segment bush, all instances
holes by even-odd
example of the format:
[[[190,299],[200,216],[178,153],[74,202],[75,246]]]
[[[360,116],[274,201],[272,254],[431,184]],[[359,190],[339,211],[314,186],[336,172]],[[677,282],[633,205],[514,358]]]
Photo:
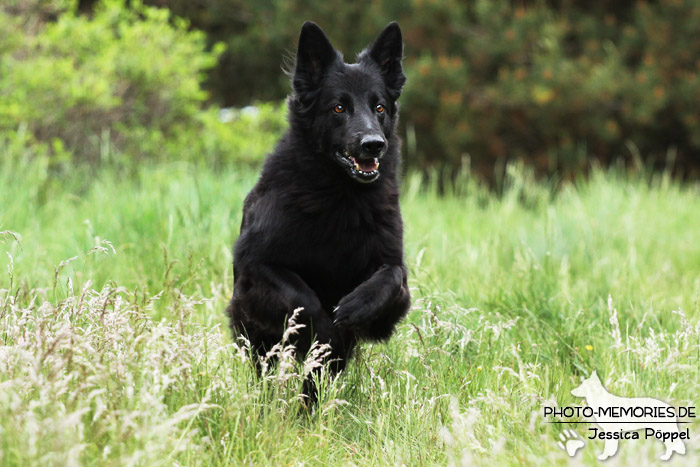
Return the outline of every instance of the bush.
[[[207,121],[199,113],[207,95],[200,87],[203,71],[215,64],[217,51],[205,52],[205,38],[201,32],[190,32],[182,19],[172,21],[168,11],[134,5],[132,9],[124,9],[121,2],[107,1],[99,6],[91,17],[77,15],[75,4],[63,2],[65,9],[52,21],[26,5],[0,10],[0,34],[4,35],[0,48],[0,131],[15,131],[19,122],[24,122],[35,140],[62,149],[54,154],[72,155],[76,160],[94,164],[111,155],[137,161],[145,159],[162,159],[181,155],[184,151],[175,145],[185,144],[189,138],[197,139]],[[45,7],[47,2],[37,1],[34,6]]]
[[[542,173],[555,171],[565,174],[588,168],[589,154],[607,164],[621,156],[651,155],[651,164],[664,168],[668,154],[677,154],[679,167],[687,173],[697,172],[700,167],[700,131],[695,102],[700,98],[700,43],[695,39],[700,33],[700,8],[690,1],[662,0],[653,5],[643,2],[584,10],[572,2],[553,8],[537,1],[525,9],[500,2],[478,1],[463,17],[456,13],[446,24],[446,36],[462,33],[464,40],[458,44],[450,43],[436,56],[408,34],[409,50],[416,49],[418,58],[408,64],[409,76],[405,105],[409,125],[414,125],[417,136],[415,163],[422,167],[446,164],[456,168],[469,158],[478,172],[491,173],[496,160],[511,158],[526,159]]]
[[[220,110],[212,107],[199,113],[198,120],[203,134],[186,136],[197,138],[189,141],[179,138],[173,142],[173,152],[177,152],[179,147],[191,147],[197,155],[192,160],[219,167],[231,164],[242,166],[257,166],[263,159],[265,154],[270,151],[287,127],[286,112],[286,103],[260,103],[240,109],[228,109]]]

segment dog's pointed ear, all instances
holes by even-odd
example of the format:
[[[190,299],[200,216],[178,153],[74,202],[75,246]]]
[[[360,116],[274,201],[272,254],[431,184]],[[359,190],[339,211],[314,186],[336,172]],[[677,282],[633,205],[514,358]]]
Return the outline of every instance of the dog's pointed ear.
[[[402,88],[405,82],[406,78],[403,72],[401,61],[403,57],[403,43],[401,30],[397,22],[391,22],[379,35],[373,44],[361,55],[370,57],[379,66],[388,90],[393,100],[397,100],[401,93]]]
[[[328,68],[338,59],[338,55],[327,37],[321,28],[316,24],[312,22],[305,22],[302,27],[300,35],[296,57],[295,69],[292,83],[294,90],[298,93],[303,93],[311,91],[318,88],[323,77]]]
[[[596,371],[595,370],[591,373],[590,378],[594,380],[600,381],[600,380],[598,376]]]

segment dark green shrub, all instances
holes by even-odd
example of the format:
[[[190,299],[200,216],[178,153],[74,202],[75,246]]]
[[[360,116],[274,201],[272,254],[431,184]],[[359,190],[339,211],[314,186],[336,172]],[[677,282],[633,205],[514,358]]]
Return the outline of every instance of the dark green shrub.
[[[463,36],[461,44],[446,39],[444,48],[434,44],[426,49],[410,28],[407,37],[408,50],[419,50],[416,58],[408,60],[409,77],[404,106],[406,124],[415,126],[416,142],[412,161],[421,168],[443,165],[458,167],[467,160],[481,174],[491,174],[498,159],[525,159],[543,173],[556,171],[565,174],[588,168],[590,155],[604,163],[642,153],[656,166],[665,167],[667,154],[678,154],[679,168],[688,174],[700,168],[700,140],[696,104],[700,98],[700,5],[691,1],[661,0],[652,5],[644,2],[587,5],[564,1],[554,7],[538,1],[526,7],[515,7],[506,2],[476,1],[461,17],[457,8],[449,10],[455,13],[445,24],[445,37]]]

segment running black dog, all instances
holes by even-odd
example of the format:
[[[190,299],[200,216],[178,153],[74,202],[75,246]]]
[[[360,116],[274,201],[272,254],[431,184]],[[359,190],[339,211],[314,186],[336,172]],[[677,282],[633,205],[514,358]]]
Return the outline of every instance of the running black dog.
[[[370,47],[359,54],[356,63],[346,64],[317,24],[306,22],[301,31],[292,82],[293,92],[288,99],[290,128],[264,163],[260,178],[244,202],[241,232],[234,248],[234,294],[227,311],[233,333],[246,335],[257,353],[262,355],[281,339],[288,317],[295,308],[304,307],[296,322],[306,325],[296,337],[297,356],[303,358],[314,340],[329,344],[332,350],[328,362],[330,370],[336,372],[343,369],[358,339],[381,340],[389,338],[399,320],[407,313],[410,303],[406,269],[403,258],[403,228],[399,205],[397,174],[400,162],[400,142],[396,132],[398,113],[397,101],[405,81],[401,63],[403,46],[400,28],[396,23],[389,24]],[[312,399],[316,396],[312,383],[304,389]]]

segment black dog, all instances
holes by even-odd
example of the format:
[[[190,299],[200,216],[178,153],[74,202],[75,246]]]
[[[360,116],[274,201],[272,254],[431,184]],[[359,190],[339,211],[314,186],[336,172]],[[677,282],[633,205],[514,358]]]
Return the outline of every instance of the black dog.
[[[403,230],[397,184],[397,172],[400,161],[400,142],[395,132],[398,115],[397,102],[405,80],[401,64],[403,47],[400,27],[395,23],[389,24],[371,46],[358,55],[357,63],[347,65],[317,25],[308,21],[302,26],[293,76],[293,93],[288,99],[290,127],[273,152],[267,157],[260,178],[244,202],[241,232],[234,248],[234,294],[227,311],[234,335],[241,333],[247,336],[256,352],[262,355],[281,339],[288,317],[295,308],[304,307],[296,322],[306,325],[296,337],[297,356],[303,358],[314,340],[331,345],[331,354],[327,362],[334,373],[343,369],[358,339],[386,340],[410,306],[406,267],[403,261]],[[308,380],[304,391],[313,399],[316,393]]]

